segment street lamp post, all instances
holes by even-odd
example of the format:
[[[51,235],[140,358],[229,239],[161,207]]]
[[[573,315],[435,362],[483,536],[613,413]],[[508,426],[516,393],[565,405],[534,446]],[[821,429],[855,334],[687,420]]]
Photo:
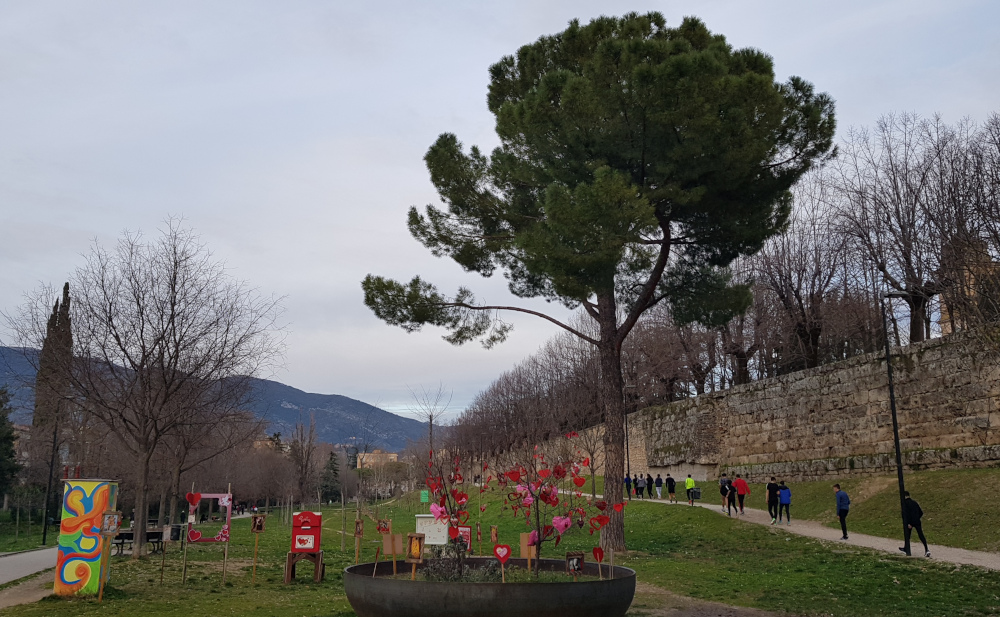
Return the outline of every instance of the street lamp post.
[[[906,519],[905,492],[897,411],[895,397],[888,326],[887,305],[889,298],[905,297],[905,295],[896,293],[883,293],[881,300],[881,307],[884,333],[885,351],[885,357],[887,368],[888,385],[891,415],[893,428],[894,443],[901,513],[904,537],[906,539]]]

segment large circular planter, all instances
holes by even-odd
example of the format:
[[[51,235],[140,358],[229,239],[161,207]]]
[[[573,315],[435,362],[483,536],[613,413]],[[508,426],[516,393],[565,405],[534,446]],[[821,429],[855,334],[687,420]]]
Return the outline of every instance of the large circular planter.
[[[465,583],[415,581],[383,578],[392,574],[392,562],[379,562],[373,578],[373,562],[347,567],[344,572],[344,585],[347,598],[359,617],[508,617],[522,615],[537,617],[624,617],[635,594],[636,576],[632,569],[615,566],[613,581],[608,578],[610,568],[604,564],[602,570],[605,580],[589,580],[574,582],[568,575],[564,583]],[[542,571],[565,571],[565,560],[541,559],[539,566]],[[598,576],[597,564],[585,563],[584,574]],[[468,558],[471,567],[488,562],[493,558]],[[510,559],[507,564],[526,568],[526,560]],[[411,565],[398,561],[400,574],[409,573]]]

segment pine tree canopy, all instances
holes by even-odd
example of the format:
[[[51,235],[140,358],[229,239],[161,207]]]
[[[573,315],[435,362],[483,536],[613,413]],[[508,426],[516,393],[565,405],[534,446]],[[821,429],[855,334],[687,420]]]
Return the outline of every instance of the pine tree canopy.
[[[572,308],[582,305],[597,320],[602,297],[613,297],[614,310],[635,317],[665,299],[683,319],[716,323],[747,308],[748,289],[731,285],[725,267],[739,256],[754,253],[785,225],[790,209],[790,188],[810,167],[831,155],[835,125],[833,100],[799,77],[776,83],[771,57],[756,49],[735,49],[696,18],[686,18],[677,28],[669,28],[659,13],[601,17],[584,26],[574,20],[564,32],[540,38],[490,67],[489,105],[501,144],[488,155],[473,147],[466,149],[454,134],[441,134],[424,158],[445,208],[409,209],[409,232],[436,255],[450,257],[467,270],[489,277],[500,269],[515,296],[553,300]],[[383,321],[413,331],[428,323],[447,328],[449,342],[460,343],[479,338],[488,346],[504,339],[510,327],[495,317],[495,308],[480,304],[465,287],[449,298],[418,276],[406,284],[370,274],[363,282],[366,303]]]

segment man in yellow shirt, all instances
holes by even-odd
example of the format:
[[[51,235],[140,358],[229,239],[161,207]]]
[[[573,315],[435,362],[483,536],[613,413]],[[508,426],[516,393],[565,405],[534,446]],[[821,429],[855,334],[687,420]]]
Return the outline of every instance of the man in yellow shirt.
[[[695,482],[691,476],[691,474],[688,474],[685,483],[686,492],[688,499],[689,505],[693,506],[693,500],[692,491],[695,487]]]

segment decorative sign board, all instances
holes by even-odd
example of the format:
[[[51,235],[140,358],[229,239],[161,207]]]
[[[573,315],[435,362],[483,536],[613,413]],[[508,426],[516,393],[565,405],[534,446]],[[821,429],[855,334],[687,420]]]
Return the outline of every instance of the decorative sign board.
[[[420,495],[420,499],[421,503],[428,503],[429,501],[429,491],[427,490],[421,490]]]
[[[265,529],[265,524],[266,514],[252,514],[251,519],[251,532],[257,534],[264,533]]]
[[[435,520],[433,515],[427,514],[425,515],[416,515],[416,532],[424,535],[425,543],[429,545],[447,545],[449,538],[447,524]]]

